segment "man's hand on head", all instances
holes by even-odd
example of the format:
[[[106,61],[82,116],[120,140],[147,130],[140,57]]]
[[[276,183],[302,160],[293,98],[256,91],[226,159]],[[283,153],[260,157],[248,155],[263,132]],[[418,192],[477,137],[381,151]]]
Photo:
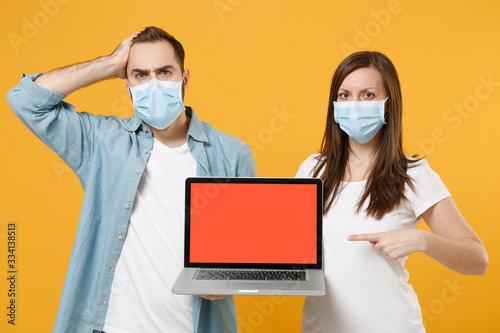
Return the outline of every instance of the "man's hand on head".
[[[140,32],[136,32],[125,39],[120,43],[114,51],[109,57],[113,64],[115,68],[115,72],[114,76],[124,79],[126,78],[126,71],[128,60],[130,50],[132,43],[133,38],[137,36]]]

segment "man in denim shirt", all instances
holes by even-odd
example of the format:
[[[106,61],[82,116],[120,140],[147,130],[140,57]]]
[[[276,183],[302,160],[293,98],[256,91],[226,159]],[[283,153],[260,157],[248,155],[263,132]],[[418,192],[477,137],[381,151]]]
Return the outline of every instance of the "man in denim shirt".
[[[7,95],[10,106],[25,125],[65,161],[78,176],[85,192],[78,228],[53,332],[88,333],[106,331],[106,333],[153,332],[237,332],[234,298],[207,295],[198,297],[173,295],[170,289],[183,264],[183,183],[187,176],[256,177],[255,164],[250,147],[236,138],[223,133],[200,121],[192,109],[183,105],[183,93],[189,82],[189,69],[184,70],[184,51],[181,44],[170,35],[157,27],[149,27],[122,41],[113,54],[83,63],[23,77],[20,85],[13,88]],[[70,93],[86,85],[111,77],[126,78],[134,103],[135,116],[127,119],[76,112],[73,106],[62,101]]]

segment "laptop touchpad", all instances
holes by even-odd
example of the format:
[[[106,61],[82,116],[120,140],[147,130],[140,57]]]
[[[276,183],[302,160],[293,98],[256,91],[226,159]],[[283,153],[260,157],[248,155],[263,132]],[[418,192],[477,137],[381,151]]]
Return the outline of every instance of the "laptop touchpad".
[[[227,288],[232,289],[245,290],[252,289],[250,290],[270,289],[271,285],[271,282],[267,282],[261,281],[263,282],[246,281],[248,282],[240,281],[230,281],[227,286]]]

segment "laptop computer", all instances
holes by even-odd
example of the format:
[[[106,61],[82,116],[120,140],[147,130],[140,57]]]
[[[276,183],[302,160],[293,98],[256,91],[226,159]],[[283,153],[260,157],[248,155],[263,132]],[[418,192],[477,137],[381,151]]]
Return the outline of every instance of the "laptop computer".
[[[320,296],[325,294],[322,255],[322,201],[323,191],[322,180],[315,178],[237,178],[194,177],[186,179],[186,189],[184,267],[172,288],[174,294],[209,295],[277,295]]]

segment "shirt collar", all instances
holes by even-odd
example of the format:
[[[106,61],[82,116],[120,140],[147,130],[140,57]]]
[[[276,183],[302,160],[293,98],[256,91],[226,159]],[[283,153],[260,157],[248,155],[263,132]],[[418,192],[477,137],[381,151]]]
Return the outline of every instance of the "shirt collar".
[[[191,119],[188,131],[188,136],[192,137],[194,140],[208,143],[209,141],[204,129],[203,124],[199,118],[191,107],[186,107],[186,115],[191,118]]]
[[[138,116],[134,114],[131,118],[128,118],[122,119],[124,123],[124,126],[127,131],[133,132],[137,131],[140,126],[143,125],[143,121]]]

